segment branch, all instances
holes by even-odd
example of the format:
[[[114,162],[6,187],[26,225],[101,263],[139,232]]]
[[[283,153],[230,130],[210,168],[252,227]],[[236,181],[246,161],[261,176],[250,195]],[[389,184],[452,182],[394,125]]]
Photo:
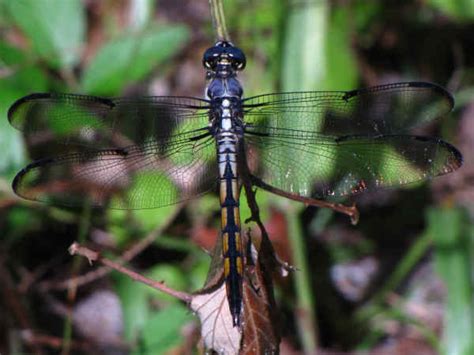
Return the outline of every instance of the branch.
[[[217,41],[230,41],[230,39],[226,26],[224,13],[223,9],[222,0],[209,0],[210,10],[212,19],[213,27],[217,34]]]
[[[112,270],[107,267],[102,267],[80,276],[71,278],[60,282],[45,281],[39,284],[39,289],[44,292],[51,290],[62,290],[67,289],[72,285],[79,287],[105,276]],[[163,232],[175,218],[180,209],[176,208],[174,212],[170,214],[167,221],[153,230],[143,239],[121,255],[116,262],[122,264],[131,260],[149,246],[157,237],[163,233]]]
[[[134,280],[140,282],[183,301],[189,303],[193,297],[189,294],[184,292],[177,291],[166,286],[163,281],[156,281],[148,278],[123,266],[120,264],[111,260],[102,257],[99,252],[94,251],[75,242],[69,248],[70,255],[80,255],[88,259],[89,263],[91,264],[95,261],[99,262],[108,267],[128,276]]]

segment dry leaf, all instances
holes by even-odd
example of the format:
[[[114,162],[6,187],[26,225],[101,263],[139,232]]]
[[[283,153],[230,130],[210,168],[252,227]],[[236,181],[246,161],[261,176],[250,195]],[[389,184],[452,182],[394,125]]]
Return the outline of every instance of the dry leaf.
[[[251,354],[279,354],[279,349],[280,339],[278,315],[279,313],[274,298],[272,276],[275,271],[276,263],[274,252],[269,240],[264,238],[260,241],[258,253],[252,243],[252,258],[255,265],[251,266],[247,265],[245,272],[243,299],[244,297],[244,305],[243,340],[240,354],[250,355]]]
[[[227,300],[225,284],[222,279],[219,287],[213,291],[193,295],[193,298],[190,305],[191,309],[196,312],[201,322],[201,335],[207,350],[211,349],[221,354],[237,354],[241,346],[241,339],[242,335],[239,327],[233,327],[232,318]]]

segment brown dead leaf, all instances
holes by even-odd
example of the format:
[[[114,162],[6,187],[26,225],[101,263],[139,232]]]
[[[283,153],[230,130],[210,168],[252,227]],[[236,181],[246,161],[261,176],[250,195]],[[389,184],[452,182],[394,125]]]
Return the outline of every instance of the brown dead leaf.
[[[280,326],[278,318],[278,310],[274,298],[274,294],[272,277],[276,269],[277,265],[275,256],[269,240],[265,236],[260,240],[258,252],[252,243],[252,258],[255,265],[251,266],[247,265],[243,291],[244,305],[243,340],[240,354],[250,355],[251,354],[278,354],[280,341]]]

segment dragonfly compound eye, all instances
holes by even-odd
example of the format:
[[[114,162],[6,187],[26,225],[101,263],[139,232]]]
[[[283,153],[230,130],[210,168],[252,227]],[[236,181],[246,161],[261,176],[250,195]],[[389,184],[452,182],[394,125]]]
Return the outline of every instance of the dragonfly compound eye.
[[[228,55],[231,59],[232,66],[234,70],[241,70],[245,68],[246,62],[246,58],[243,52],[243,51],[236,47],[232,47],[228,49]]]
[[[204,53],[203,60],[203,65],[206,69],[215,70],[216,67],[219,59],[219,54],[215,49],[215,47],[211,47]]]

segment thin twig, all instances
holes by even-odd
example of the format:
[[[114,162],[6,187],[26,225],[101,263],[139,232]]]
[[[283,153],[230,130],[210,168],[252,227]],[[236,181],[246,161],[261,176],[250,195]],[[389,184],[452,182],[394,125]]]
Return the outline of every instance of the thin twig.
[[[359,218],[359,213],[355,205],[349,206],[342,204],[323,200],[319,200],[314,198],[302,196],[296,194],[290,193],[267,184],[261,180],[253,176],[249,175],[252,181],[252,185],[259,187],[272,193],[286,198],[291,200],[296,201],[303,203],[308,206],[327,208],[331,209],[337,212],[345,214],[349,216],[353,225],[357,225]]]
[[[36,333],[28,330],[21,332],[21,337],[25,342],[27,344],[38,347],[41,346],[46,346],[52,349],[61,349],[63,342],[62,338]],[[71,341],[71,349],[89,353],[93,350],[93,346],[89,343],[85,341]]]
[[[88,259],[89,263],[96,261],[99,262],[108,267],[128,276],[134,280],[145,284],[155,289],[165,293],[188,303],[192,300],[192,295],[184,292],[177,291],[166,286],[163,281],[156,281],[148,278],[123,266],[120,264],[111,260],[102,257],[99,252],[94,251],[75,242],[69,248],[70,255],[80,255]]]
[[[0,283],[2,286],[0,290],[0,298],[3,298],[5,307],[11,314],[11,318],[16,322],[14,323],[24,331],[31,330],[33,327],[30,321],[28,313],[23,304],[24,303],[22,297],[12,279],[10,271],[5,266],[6,262],[3,252],[0,255]],[[31,343],[27,343],[24,350],[36,355],[44,354],[44,352],[38,344]]]
[[[224,13],[223,8],[222,0],[209,0],[210,9],[212,20],[213,26],[216,32],[218,41],[230,41],[230,39],[226,26]]]
[[[78,285],[74,282],[69,284],[67,291],[68,311],[65,320],[63,335],[63,345],[61,353],[63,355],[69,355],[71,350],[72,334],[72,322],[73,306],[75,302],[77,294]],[[77,239],[81,242],[85,241],[88,234],[90,228],[91,216],[91,212],[92,208],[90,204],[85,203],[82,213],[80,217],[79,226],[77,234]],[[72,264],[72,275],[78,274],[81,266],[81,260],[74,260]]]
[[[80,276],[71,278],[60,282],[56,282],[46,281],[39,284],[39,289],[44,292],[51,290],[63,290],[68,288],[73,283],[79,287],[99,279],[110,273],[111,269],[105,266]],[[157,237],[163,233],[163,232],[174,219],[180,210],[178,206],[168,217],[167,221],[154,229],[150,233],[131,248],[124,252],[116,261],[119,265],[130,261],[155,241]]]

